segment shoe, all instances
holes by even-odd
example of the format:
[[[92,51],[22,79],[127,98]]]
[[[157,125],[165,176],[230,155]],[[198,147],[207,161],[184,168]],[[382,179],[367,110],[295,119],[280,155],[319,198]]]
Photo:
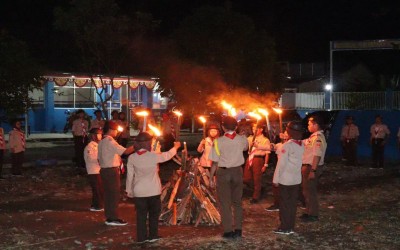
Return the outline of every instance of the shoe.
[[[294,234],[295,233],[293,229],[291,229],[290,231],[289,229],[289,234]]]
[[[252,198],[252,200],[251,198],[249,202],[250,204],[254,204],[258,203],[258,199],[257,199]]]
[[[269,212],[279,211],[279,206],[273,205],[272,205],[269,207],[264,209]]]
[[[104,209],[102,208],[90,207],[90,209],[89,210],[93,212],[97,212],[104,211]]]
[[[154,236],[156,237],[151,237],[150,239],[146,240],[151,243],[161,240],[162,237],[160,236]]]
[[[224,234],[223,232],[222,238],[228,239],[232,239],[234,234],[234,232],[225,232]]]
[[[298,206],[300,209],[305,210],[306,210],[306,205],[302,203],[299,203]]]
[[[140,244],[144,244],[149,242],[149,240],[147,239],[142,241],[138,241],[135,243]]]
[[[232,237],[235,238],[241,238],[242,236],[242,230],[240,229],[235,229],[235,231],[233,233]]]
[[[283,230],[279,228],[273,231],[275,234],[287,235],[290,235],[291,233],[291,231],[289,230]]]
[[[302,221],[304,222],[315,222],[319,220],[318,217],[319,216],[314,216],[308,215],[307,217],[303,219],[302,217]]]
[[[127,222],[121,219],[117,219],[115,220],[106,220],[105,223],[106,225],[113,226],[123,226],[128,224]]]

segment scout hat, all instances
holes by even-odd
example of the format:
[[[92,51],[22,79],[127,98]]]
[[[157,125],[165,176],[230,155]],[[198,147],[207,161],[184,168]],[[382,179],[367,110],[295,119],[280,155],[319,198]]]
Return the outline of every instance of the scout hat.
[[[302,123],[298,121],[292,121],[290,122],[289,122],[286,128],[287,130],[287,132],[291,138],[297,140],[301,140],[304,131]]]
[[[142,142],[151,141],[153,137],[147,132],[140,132],[134,139],[134,141],[138,142]]]

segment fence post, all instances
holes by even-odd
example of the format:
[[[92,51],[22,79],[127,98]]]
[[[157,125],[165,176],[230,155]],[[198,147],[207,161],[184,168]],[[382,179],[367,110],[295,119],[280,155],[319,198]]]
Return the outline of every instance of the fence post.
[[[331,110],[332,108],[332,90],[325,90],[324,93],[324,109],[327,110]]]

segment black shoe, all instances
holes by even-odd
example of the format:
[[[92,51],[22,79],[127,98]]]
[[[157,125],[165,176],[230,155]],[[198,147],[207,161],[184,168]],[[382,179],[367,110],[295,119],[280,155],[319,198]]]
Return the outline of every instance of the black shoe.
[[[319,220],[318,217],[319,216],[315,216],[307,215],[309,216],[301,220],[304,222],[315,222]]]
[[[233,231],[233,236],[231,237],[236,238],[241,238],[242,236],[242,230],[240,229],[235,229],[234,233]]]
[[[234,232],[225,232],[224,234],[223,232],[222,238],[228,239],[232,239],[234,234]]]
[[[273,205],[269,206],[271,207],[265,208],[266,211],[271,212],[275,211],[279,211],[279,206]]]
[[[304,213],[298,218],[302,219],[306,219],[310,216],[308,214]]]
[[[258,199],[257,199],[252,198],[252,200],[251,198],[249,202],[250,204],[254,204],[258,203]]]
[[[127,222],[121,219],[117,219],[115,220],[106,220],[105,223],[106,225],[113,226],[124,226],[128,224]]]
[[[162,237],[160,236],[156,236],[154,237],[150,237],[148,240],[148,242],[152,243],[157,241],[161,240]]]
[[[290,230],[283,230],[279,228],[277,229],[272,231],[276,234],[287,235],[293,234],[292,233],[292,231]]]

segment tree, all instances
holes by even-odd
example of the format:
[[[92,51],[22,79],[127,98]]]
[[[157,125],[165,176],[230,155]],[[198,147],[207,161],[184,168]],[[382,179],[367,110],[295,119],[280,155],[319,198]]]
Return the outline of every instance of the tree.
[[[11,36],[5,31],[0,31],[0,84],[1,88],[0,95],[0,109],[6,112],[2,118],[3,122],[6,117],[12,118],[25,113],[31,107],[32,99],[28,97],[30,91],[41,88],[41,84],[39,80],[41,73],[41,67],[30,54],[27,45],[23,42]]]
[[[217,69],[225,81],[232,85],[246,87],[252,90],[256,89],[264,91],[276,90],[273,73],[275,56],[274,43],[265,31],[257,30],[252,20],[246,16],[227,9],[214,7],[203,7],[185,20],[174,33],[179,54],[184,58],[191,60],[200,65]]]
[[[133,15],[135,21],[133,21],[127,16],[122,14],[120,8],[114,0],[73,0],[68,8],[57,8],[55,11],[55,27],[60,30],[66,32],[71,35],[72,40],[80,51],[81,59],[78,66],[90,75],[94,84],[94,78],[101,74],[110,79],[111,92],[105,95],[106,84],[103,77],[100,77],[101,83],[101,87],[96,89],[104,115],[107,119],[107,103],[112,97],[114,93],[113,80],[116,75],[120,75],[124,72],[130,73],[131,65],[129,56],[133,47],[132,38],[145,35],[148,31],[157,26],[157,22],[153,20],[152,16],[148,14],[138,12]]]

